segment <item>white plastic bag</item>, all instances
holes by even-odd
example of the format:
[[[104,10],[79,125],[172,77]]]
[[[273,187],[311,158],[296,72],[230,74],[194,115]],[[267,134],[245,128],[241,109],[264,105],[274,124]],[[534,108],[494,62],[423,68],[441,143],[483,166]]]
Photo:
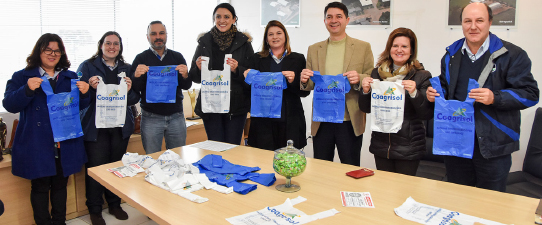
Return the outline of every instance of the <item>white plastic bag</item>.
[[[375,78],[371,86],[372,91],[371,96],[371,130],[384,133],[396,133],[402,128],[403,118],[404,120],[405,91],[401,80],[395,82],[385,81],[381,81]]]
[[[200,95],[202,112],[207,113],[228,113],[230,105],[230,96],[231,74],[230,66],[226,62],[228,58],[232,58],[232,54],[226,54],[224,61],[224,70],[222,71],[216,70],[208,71],[209,57],[200,57],[205,61],[202,61],[201,70],[201,90]]]
[[[429,225],[440,225],[444,224],[446,225],[451,224],[472,225],[478,224],[491,225],[504,225],[504,224],[480,218],[457,212],[452,211],[445,209],[416,202],[412,197],[409,197],[402,205],[394,209],[395,212],[399,217],[422,224]]]
[[[98,76],[100,81],[97,87],[96,94],[96,113],[95,118],[96,128],[106,128],[123,127],[125,122],[126,117],[127,99],[127,84],[125,79],[121,79],[120,85],[110,84],[105,84],[102,77]]]
[[[230,223],[236,225],[282,225],[301,224],[305,224],[315,220],[321,219],[332,216],[340,212],[338,210],[332,209],[311,215],[307,215],[303,212],[293,207],[293,205],[306,201],[306,199],[300,196],[291,200],[289,198],[282,204],[277,206],[264,208],[264,209],[237,216],[225,219]]]

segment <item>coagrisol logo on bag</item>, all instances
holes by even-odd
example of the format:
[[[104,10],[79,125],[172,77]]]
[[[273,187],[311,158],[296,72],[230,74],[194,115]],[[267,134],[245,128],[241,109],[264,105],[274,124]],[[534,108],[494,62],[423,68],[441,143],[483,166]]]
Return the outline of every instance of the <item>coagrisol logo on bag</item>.
[[[53,106],[51,107],[51,111],[54,111],[67,110],[78,106],[78,102],[74,102],[74,97],[71,97],[67,99],[66,100],[63,105],[64,106],[57,107],[59,106]]]
[[[229,81],[224,82],[222,81],[223,75],[218,75],[211,81],[202,80],[201,85],[206,85],[217,86],[224,85],[222,86],[227,86],[229,85]]]
[[[126,95],[120,96],[119,95],[119,91],[121,90],[114,90],[107,96],[97,95],[97,99],[103,101],[110,101],[116,100],[120,101],[121,100],[125,100]]]
[[[162,77],[169,76],[176,76],[176,73],[171,73],[174,71],[173,67],[167,67],[163,68],[160,72],[155,72],[149,73],[153,76],[158,76]]]
[[[329,84],[327,88],[323,88],[319,86],[318,85],[315,89],[316,92],[333,93],[342,93],[344,92],[344,88],[342,89],[338,87],[339,81],[334,81],[330,84]]]
[[[438,113],[437,115],[437,119],[440,120],[455,122],[468,122],[470,123],[474,121],[473,116],[467,117],[465,113],[467,109],[463,108],[458,108],[451,116],[449,115],[445,115],[442,113]]]
[[[372,94],[372,98],[377,100],[379,99],[384,101],[391,100],[401,100],[403,99],[403,95],[395,95],[394,90],[395,92],[396,88],[389,87],[382,95],[375,93]]]
[[[267,207],[267,210],[276,215],[277,217],[285,219],[288,222],[292,224],[298,224],[299,222],[294,221],[293,218],[297,217],[301,217],[298,215],[294,214],[282,213],[279,211],[273,208]]]
[[[256,89],[261,89],[266,90],[273,89],[278,90],[282,90],[280,86],[276,86],[277,79],[271,79],[264,85],[260,85],[256,83],[254,83],[253,87]]]

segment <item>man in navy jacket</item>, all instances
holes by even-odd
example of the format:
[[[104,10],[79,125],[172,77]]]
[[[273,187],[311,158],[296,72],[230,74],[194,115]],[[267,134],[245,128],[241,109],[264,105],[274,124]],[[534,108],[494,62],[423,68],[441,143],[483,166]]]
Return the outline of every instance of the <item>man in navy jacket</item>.
[[[471,3],[463,9],[461,17],[463,33],[465,37],[449,46],[441,62],[441,72],[440,79],[446,99],[465,100],[467,96],[474,99],[476,137],[472,159],[449,156],[445,156],[445,164],[449,181],[455,183],[505,192],[506,180],[512,163],[511,156],[512,152],[519,150],[520,117],[520,110],[536,105],[539,100],[539,91],[537,83],[531,73],[531,62],[526,52],[519,47],[500,39],[489,31],[492,20],[491,8],[482,3]],[[477,80],[481,87],[467,92],[469,78]],[[434,88],[429,87],[427,91],[427,97],[429,101],[434,102],[435,96],[439,96]]]
[[[188,90],[191,86],[192,82],[188,75],[188,71],[185,60],[181,53],[166,48],[167,34],[166,27],[159,21],[153,21],[148,25],[147,38],[151,47],[136,56],[132,64],[132,70],[134,73],[134,90],[140,92],[142,113],[141,127],[142,143],[147,154],[161,151],[162,141],[165,137],[166,148],[169,149],[184,146],[186,142],[186,127],[182,101],[183,99],[182,89]],[[150,66],[168,66],[170,65],[176,65],[178,84],[176,91],[176,99],[175,103],[148,103],[146,100],[147,82],[147,73]]]

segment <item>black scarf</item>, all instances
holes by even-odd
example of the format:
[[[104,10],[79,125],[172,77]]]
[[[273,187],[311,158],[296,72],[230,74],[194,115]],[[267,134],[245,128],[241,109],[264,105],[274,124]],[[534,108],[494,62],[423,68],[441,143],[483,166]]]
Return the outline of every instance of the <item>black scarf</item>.
[[[237,32],[237,30],[236,26],[232,24],[231,28],[228,31],[224,32],[220,32],[216,26],[213,26],[213,27],[210,32],[213,38],[213,41],[218,45],[220,50],[224,51],[229,47],[230,47],[234,39]]]

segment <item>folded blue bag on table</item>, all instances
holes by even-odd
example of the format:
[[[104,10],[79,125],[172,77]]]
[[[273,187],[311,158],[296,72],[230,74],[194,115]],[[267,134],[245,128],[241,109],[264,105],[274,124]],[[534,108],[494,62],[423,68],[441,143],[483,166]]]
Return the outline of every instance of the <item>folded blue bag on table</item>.
[[[200,172],[206,174],[210,181],[215,182],[221,185],[229,187],[233,187],[234,191],[244,195],[256,189],[258,185],[241,183],[238,181],[250,180],[266,186],[271,186],[276,180],[275,173],[262,174],[253,172],[261,169],[258,167],[250,167],[233,164],[223,158],[219,155],[212,155],[207,155],[197,162],[193,163],[193,165],[199,168]]]

